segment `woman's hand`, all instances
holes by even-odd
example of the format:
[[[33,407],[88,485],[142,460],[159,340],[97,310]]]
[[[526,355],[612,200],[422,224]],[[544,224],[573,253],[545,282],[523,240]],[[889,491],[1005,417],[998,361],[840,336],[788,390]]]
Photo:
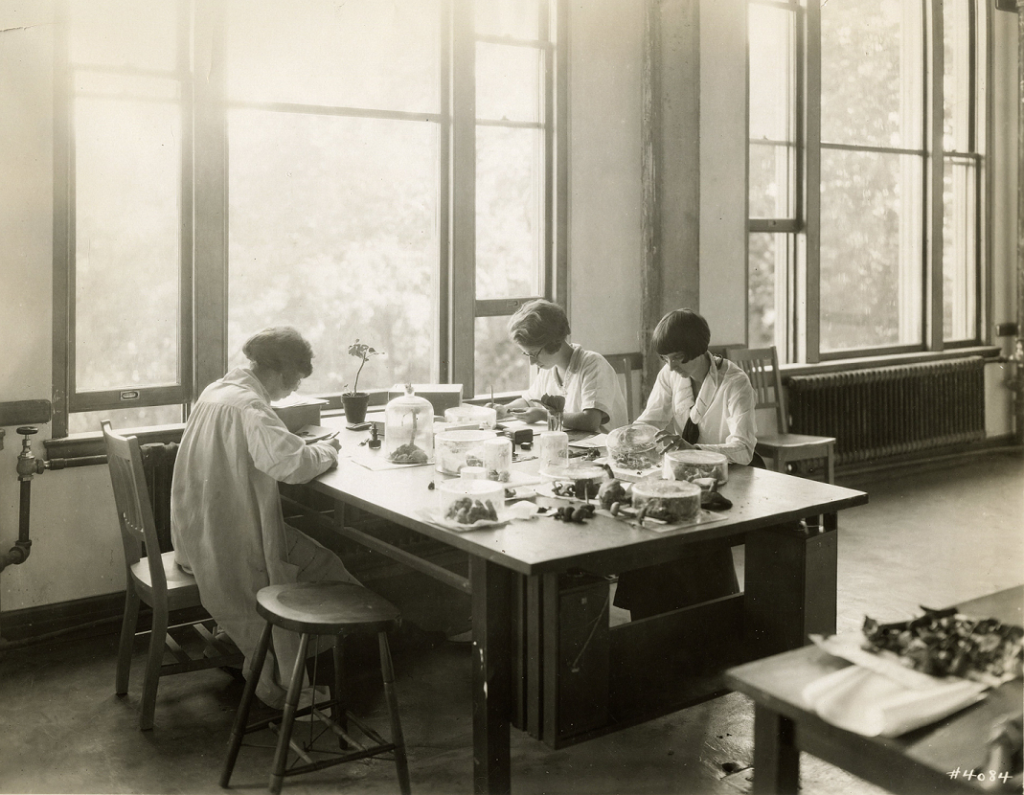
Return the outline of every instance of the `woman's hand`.
[[[514,417],[528,423],[546,422],[548,417],[548,411],[542,407],[532,406],[527,408],[512,409],[510,413]]]
[[[336,436],[324,440],[324,444],[325,443],[330,446],[337,451],[339,451],[341,446],[340,440]]]
[[[508,417],[510,411],[507,405],[498,403],[491,402],[486,404],[486,407],[494,409],[496,413],[496,419],[500,421]]]
[[[680,436],[666,431],[661,431],[656,435],[655,440],[660,452],[664,453],[677,450],[693,449],[695,446],[687,442]]]

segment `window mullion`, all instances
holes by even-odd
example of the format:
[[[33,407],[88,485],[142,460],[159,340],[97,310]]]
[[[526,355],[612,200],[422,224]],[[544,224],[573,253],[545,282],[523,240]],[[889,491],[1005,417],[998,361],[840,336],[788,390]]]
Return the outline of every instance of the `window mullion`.
[[[476,207],[476,163],[475,10],[473,0],[452,0],[452,147],[451,177],[452,183],[451,238],[451,281],[448,296],[448,358],[451,364],[451,381],[464,384],[464,389],[474,390],[474,321],[476,242],[475,229]]]
[[[195,38],[195,63],[192,86],[194,109],[194,268],[193,295],[195,323],[194,366],[194,395],[198,395],[207,385],[223,376],[227,368],[227,222],[228,180],[226,113],[224,103],[225,66],[223,5],[219,3],[198,3],[196,7]]]
[[[926,216],[924,250],[925,254],[924,305],[925,309],[924,330],[925,346],[927,350],[939,351],[943,350],[943,194],[944,172],[943,147],[944,45],[942,7],[942,0],[930,0],[926,6],[925,29],[925,126],[927,158],[926,164],[924,212]]]
[[[820,264],[821,114],[821,13],[819,4],[812,3],[807,6],[806,17],[805,50],[803,59],[804,83],[803,101],[805,110],[803,132],[805,144],[804,156],[805,172],[805,198],[803,214],[806,224],[805,243],[801,266],[795,273],[795,298],[792,309],[792,325],[795,330],[790,343],[794,361],[816,363],[820,361]]]

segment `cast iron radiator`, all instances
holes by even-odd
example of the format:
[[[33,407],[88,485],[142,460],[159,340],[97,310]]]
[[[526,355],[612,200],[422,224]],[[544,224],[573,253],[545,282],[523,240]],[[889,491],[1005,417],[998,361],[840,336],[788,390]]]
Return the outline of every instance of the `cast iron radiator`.
[[[845,464],[910,453],[985,439],[985,424],[983,359],[979,356],[939,362],[911,364],[809,376],[793,376],[787,380],[791,433],[832,436],[836,438],[836,464]]]

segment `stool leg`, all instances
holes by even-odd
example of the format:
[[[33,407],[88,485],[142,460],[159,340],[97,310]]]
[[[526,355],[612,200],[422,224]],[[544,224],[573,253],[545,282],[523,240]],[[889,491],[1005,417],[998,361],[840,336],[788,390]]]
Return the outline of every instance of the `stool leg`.
[[[332,711],[332,718],[346,733],[348,730],[346,713],[347,695],[344,682],[344,645],[345,637],[342,633],[335,636],[333,651],[334,677],[334,688],[333,699],[337,702]],[[339,744],[341,748],[347,748],[348,744],[343,738],[339,737]]]
[[[411,791],[409,777],[404,738],[399,716],[397,698],[394,686],[394,671],[386,632],[382,631],[378,635],[382,675],[385,696],[388,708],[391,728],[391,740],[395,747],[395,759],[400,788],[402,795],[409,795]]]
[[[287,695],[282,717],[269,786],[272,795],[279,795],[282,788],[295,714],[302,686],[305,669],[305,661],[310,637],[308,633],[302,633],[300,637],[300,645]]]
[[[230,737],[228,752],[220,781],[220,787],[227,788],[243,740],[251,706],[271,639],[272,625],[267,622],[259,640],[255,654],[253,658],[250,672],[244,688],[242,697]]]

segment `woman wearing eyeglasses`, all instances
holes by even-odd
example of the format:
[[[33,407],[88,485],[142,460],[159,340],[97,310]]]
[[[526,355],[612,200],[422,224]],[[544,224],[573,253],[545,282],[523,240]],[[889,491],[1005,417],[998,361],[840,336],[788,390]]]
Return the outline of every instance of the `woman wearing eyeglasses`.
[[[509,320],[508,327],[510,338],[540,371],[523,397],[506,404],[491,404],[497,411],[499,420],[512,416],[529,423],[546,420],[549,411],[540,403],[544,396],[563,396],[565,400],[562,421],[563,428],[589,431],[610,430],[627,423],[626,404],[614,370],[603,356],[568,342],[570,327],[564,310],[557,304],[539,298],[522,306]]]
[[[685,309],[671,311],[660,320],[653,333],[653,344],[664,365],[659,373],[646,407],[636,422],[651,424],[662,430],[658,437],[663,450],[700,449],[723,453],[732,464],[751,464],[756,440],[755,395],[747,376],[738,365],[709,353],[710,329],[702,315]],[[667,563],[620,573],[614,604],[630,611],[631,619],[635,620],[739,592],[730,546],[715,542],[687,546],[685,557]]]

